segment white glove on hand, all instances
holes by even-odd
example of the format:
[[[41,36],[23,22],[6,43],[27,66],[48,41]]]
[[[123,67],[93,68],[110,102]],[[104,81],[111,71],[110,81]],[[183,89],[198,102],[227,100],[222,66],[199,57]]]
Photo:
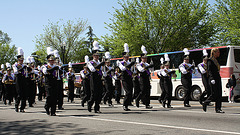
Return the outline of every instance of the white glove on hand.
[[[211,83],[214,84],[215,84],[215,80],[211,80]]]

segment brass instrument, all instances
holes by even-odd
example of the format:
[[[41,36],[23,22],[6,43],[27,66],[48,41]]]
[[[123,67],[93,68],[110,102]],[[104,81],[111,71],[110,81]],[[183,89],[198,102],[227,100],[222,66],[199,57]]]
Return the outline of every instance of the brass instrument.
[[[7,75],[8,79],[7,78],[4,82],[4,84],[8,84],[12,85],[14,82],[14,80],[11,80]]]

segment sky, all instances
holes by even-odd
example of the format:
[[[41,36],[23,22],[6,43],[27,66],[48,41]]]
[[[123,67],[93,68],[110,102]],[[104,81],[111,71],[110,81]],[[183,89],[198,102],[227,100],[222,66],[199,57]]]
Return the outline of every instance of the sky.
[[[0,6],[1,4],[0,13],[0,28],[3,32],[7,33],[12,40],[11,44],[17,47],[22,47],[24,51],[24,57],[30,56],[32,52],[36,51],[35,44],[35,37],[38,35],[43,34],[44,25],[48,24],[49,20],[52,22],[56,22],[60,19],[62,19],[66,22],[68,20],[73,20],[77,18],[80,18],[84,20],[87,20],[89,25],[93,27],[93,33],[98,37],[104,36],[106,34],[111,34],[106,28],[106,23],[110,23],[111,13],[115,12],[114,11],[113,7],[118,9],[122,7],[116,2],[119,0],[0,0]],[[209,2],[212,6],[215,0],[209,0]],[[87,35],[81,35],[85,37]],[[87,32],[85,30],[84,34]]]

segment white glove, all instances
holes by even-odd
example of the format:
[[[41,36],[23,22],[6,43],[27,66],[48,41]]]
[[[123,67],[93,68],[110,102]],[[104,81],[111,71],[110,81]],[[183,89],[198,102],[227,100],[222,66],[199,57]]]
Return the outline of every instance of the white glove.
[[[211,80],[211,83],[214,84],[215,84],[215,80]]]

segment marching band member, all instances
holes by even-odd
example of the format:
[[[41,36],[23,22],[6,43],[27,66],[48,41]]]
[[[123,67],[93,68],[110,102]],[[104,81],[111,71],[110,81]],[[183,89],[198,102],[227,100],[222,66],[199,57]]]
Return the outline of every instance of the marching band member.
[[[64,93],[63,86],[64,71],[63,69],[60,65],[61,61],[60,56],[57,50],[54,50],[55,64],[55,65],[59,67],[59,69],[58,73],[59,73],[57,81],[57,91],[58,89],[57,96],[57,101],[58,109],[60,110],[64,110],[63,105],[64,95],[63,91]]]
[[[2,84],[3,83],[5,87],[4,86],[5,90],[5,96],[4,103],[6,106],[6,100],[10,101],[8,103],[10,106],[11,104],[11,102],[13,99],[15,91],[14,82],[15,78],[13,73],[11,73],[11,67],[10,63],[6,63],[7,72],[4,76],[2,80]]]
[[[42,101],[43,96],[45,98],[46,97],[45,86],[45,79],[44,75],[42,71],[42,69],[39,65],[38,68],[39,75],[37,77],[37,82],[39,91],[38,98],[39,101]]]
[[[120,103],[121,93],[121,80],[120,82],[121,79],[121,75],[119,67],[116,67],[115,69],[115,73],[113,77],[115,81],[115,102],[116,100],[117,104],[122,104]]]
[[[123,61],[119,62],[118,60],[117,63],[117,64],[120,69],[122,73],[122,85],[125,91],[125,95],[124,99],[123,108],[125,111],[130,111],[129,107],[128,109],[129,104],[131,104],[132,98],[133,88],[132,75],[132,71],[130,69],[134,64],[136,62],[130,62],[129,59],[129,50],[128,45],[126,42],[124,45],[124,52],[122,53],[123,57]]]
[[[215,109],[216,113],[225,113],[225,112],[221,110],[222,104],[222,100],[221,102],[222,96],[222,85],[220,73],[220,64],[219,64],[217,59],[220,55],[220,52],[218,48],[215,48],[211,50],[211,55],[207,62],[207,70],[209,75],[208,82],[209,83],[212,94],[204,101],[203,102],[203,110],[205,111],[207,110],[207,106],[213,99],[215,102]]]
[[[194,65],[190,64],[189,61],[189,52],[187,48],[186,48],[183,50],[184,54],[184,59],[183,63],[179,65],[179,69],[181,73],[181,82],[184,88],[186,93],[184,99],[184,107],[191,107],[189,103],[190,97],[192,86],[192,74],[194,67],[195,69]]]
[[[73,72],[72,65],[72,64],[70,61],[68,65],[69,65],[69,72],[67,73],[68,85],[69,92],[68,97],[68,102],[70,100],[72,104],[74,100],[74,84],[75,76]]]
[[[147,61],[147,52],[145,46],[142,46],[141,48],[142,52],[141,57],[142,62],[136,65],[137,69],[139,72],[140,76],[139,80],[140,88],[140,92],[136,99],[136,106],[139,107],[139,102],[141,98],[145,104],[145,105],[147,109],[151,109],[153,107],[151,106],[150,105],[150,92],[151,88],[150,79],[151,72],[150,74],[149,68],[152,68],[153,66],[153,64],[148,64]]]
[[[201,74],[202,80],[202,82],[204,86],[205,90],[201,95],[199,100],[200,104],[202,104],[202,100],[203,101],[205,96],[207,95],[208,98],[211,94],[211,90],[208,82],[208,77],[207,64],[208,56],[207,58],[208,54],[207,52],[204,48],[203,53],[203,62],[199,64],[198,65],[198,69]]]
[[[4,64],[1,64],[0,75],[0,102],[3,98],[4,101],[4,94],[5,96],[4,89],[4,84],[2,83],[2,79],[4,75]]]
[[[57,96],[57,85],[56,87],[57,81],[57,74],[59,67],[54,65],[55,58],[53,54],[53,50],[49,47],[47,47],[47,56],[48,64],[43,67],[43,72],[45,76],[45,84],[47,95],[45,106],[44,108],[45,108],[47,115],[50,115],[50,110],[49,110],[51,107],[51,116],[56,116],[56,112]]]
[[[102,75],[101,66],[103,66],[104,62],[100,62],[99,60],[99,56],[98,49],[99,51],[99,46],[97,41],[94,41],[93,44],[93,60],[92,60],[87,63],[88,69],[89,69],[91,73],[90,74],[90,84],[91,96],[89,101],[88,102],[88,111],[91,112],[92,108],[92,106],[95,102],[94,111],[95,109],[95,113],[101,113],[100,110],[100,103],[102,98],[103,88],[102,79],[101,81]]]
[[[165,65],[164,63],[165,67],[164,70],[161,70],[161,74],[163,77],[163,84],[165,92],[165,97],[164,97],[162,102],[162,106],[165,108],[166,102],[167,100],[167,108],[173,108],[171,107],[172,91],[173,87],[172,86],[172,74],[176,73],[174,72],[176,71],[171,71],[169,68],[170,64],[169,62],[170,60],[168,56],[168,54],[166,54],[164,55],[165,59]]]
[[[111,74],[113,70],[113,69],[110,65],[110,59],[111,57],[109,52],[106,52],[105,55],[105,60],[106,58],[105,64],[106,65],[102,67],[104,68],[103,70],[103,74],[105,87],[106,91],[103,97],[104,102],[108,101],[108,105],[111,107],[113,107],[112,102],[113,93],[113,89],[112,74]]]
[[[19,108],[20,100],[21,102],[20,112],[26,112],[24,111],[26,104],[27,93],[26,88],[26,80],[25,76],[27,72],[27,66],[23,64],[24,57],[24,53],[22,49],[22,48],[19,47],[17,51],[18,53],[17,57],[18,61],[17,63],[12,66],[13,67],[13,71],[15,75],[16,79],[16,90],[17,94],[15,102],[15,111],[18,112],[19,110],[18,106]]]
[[[157,75],[159,79],[159,83],[161,90],[161,94],[158,99],[159,103],[162,104],[162,102],[166,94],[166,92],[164,88],[164,81],[162,73],[161,75],[162,71],[162,69],[163,71],[165,67],[164,66],[164,60],[163,56],[160,60],[161,64],[160,69],[157,73]]]
[[[134,64],[133,77],[133,86],[134,90],[133,99],[135,99],[135,101],[140,92],[140,88],[139,79],[140,78],[138,70],[136,69],[136,65],[139,64],[139,58],[136,58],[136,63]]]
[[[80,71],[80,75],[82,80],[83,89],[84,91],[84,95],[81,102],[82,107],[84,107],[85,102],[87,102],[90,98],[91,94],[90,87],[90,74],[89,70],[87,66],[88,61],[89,63],[89,58],[86,54],[85,58],[85,62],[84,69]]]

